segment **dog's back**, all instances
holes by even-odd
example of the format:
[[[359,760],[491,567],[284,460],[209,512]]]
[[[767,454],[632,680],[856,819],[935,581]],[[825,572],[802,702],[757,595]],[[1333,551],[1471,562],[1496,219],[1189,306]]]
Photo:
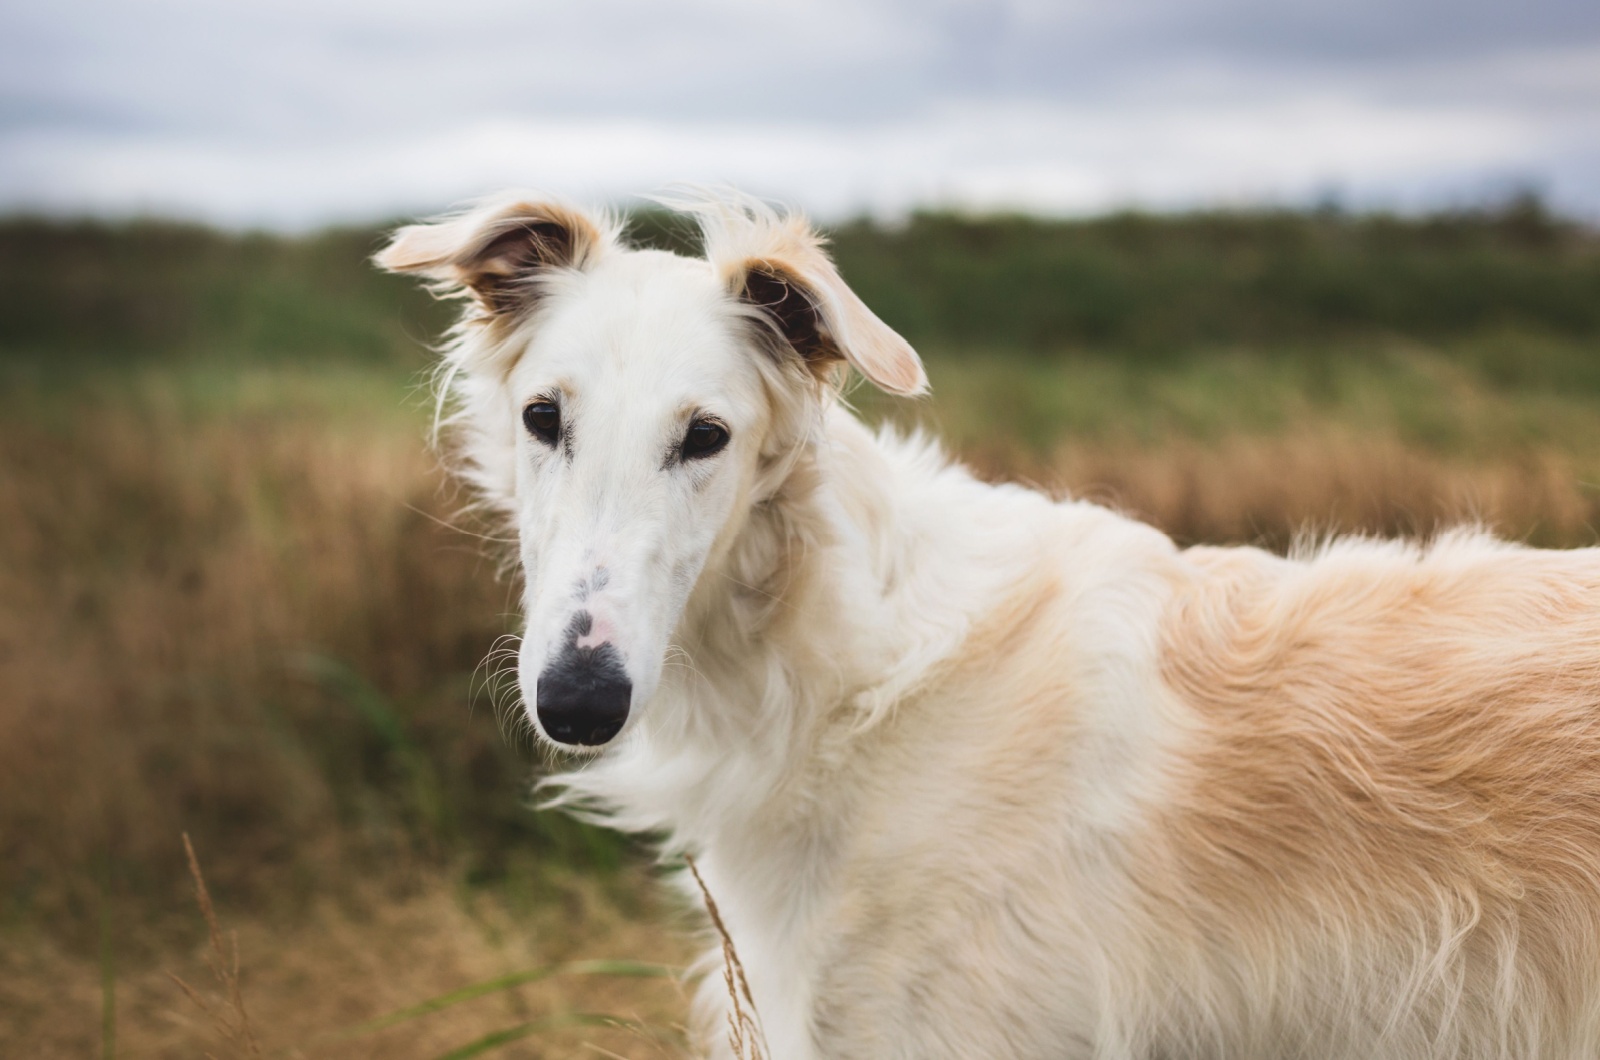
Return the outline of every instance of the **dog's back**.
[[[1428,547],[1349,540],[1296,560],[1245,549],[1162,550],[1146,528],[1074,504],[1070,525],[1094,527],[973,632],[957,661],[920,697],[880,760],[888,769],[875,822],[865,825],[818,1000],[822,1023],[865,1058],[881,1043],[915,1041],[938,1055],[1077,1055],[1147,1057],[1588,1057],[1600,1054],[1600,550],[1546,553],[1459,533]]]
[[[1163,629],[1162,675],[1195,719],[1196,737],[1158,830],[1165,866],[1151,868],[1149,890],[1187,926],[1174,986],[1186,977],[1206,987],[1187,1000],[1201,1014],[1216,1008],[1258,1036],[1286,1024],[1304,1055],[1364,1054],[1406,1056],[1600,1056],[1600,550],[1550,552],[1517,547],[1461,532],[1425,549],[1397,543],[1344,542],[1302,563],[1223,549],[1191,554],[1200,575],[1176,597]]]

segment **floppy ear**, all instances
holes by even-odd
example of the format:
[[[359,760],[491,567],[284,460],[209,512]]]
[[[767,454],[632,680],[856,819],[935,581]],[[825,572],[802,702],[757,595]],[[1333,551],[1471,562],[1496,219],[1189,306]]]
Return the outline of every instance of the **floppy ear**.
[[[762,315],[777,335],[819,375],[831,365],[846,361],[877,386],[894,394],[913,395],[926,392],[928,383],[922,364],[910,345],[876,316],[847,285],[823,249],[820,237],[800,215],[780,215],[760,201],[741,196],[729,201],[671,203],[698,214],[704,231],[707,257],[734,295]]]
[[[504,197],[452,217],[398,229],[390,243],[375,255],[374,262],[387,271],[419,274],[435,282],[440,292],[467,292],[491,315],[512,313],[528,305],[536,293],[538,276],[554,268],[584,268],[595,260],[611,242],[610,226],[598,224],[579,210],[561,204],[520,197]]]

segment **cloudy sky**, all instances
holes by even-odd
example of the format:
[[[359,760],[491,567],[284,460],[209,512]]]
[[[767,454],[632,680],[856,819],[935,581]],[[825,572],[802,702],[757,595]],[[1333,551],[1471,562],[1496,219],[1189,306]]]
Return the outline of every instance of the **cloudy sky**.
[[[890,216],[926,204],[1075,213],[1118,207],[1339,200],[1407,209],[1483,201],[1535,186],[1563,209],[1600,219],[1600,3],[1595,0],[857,0],[588,0],[562,4],[506,0],[210,0],[53,0],[0,7],[0,209],[179,214],[231,224],[293,227],[428,211],[507,185],[530,186],[598,202],[683,181],[728,182],[832,216],[867,210]]]

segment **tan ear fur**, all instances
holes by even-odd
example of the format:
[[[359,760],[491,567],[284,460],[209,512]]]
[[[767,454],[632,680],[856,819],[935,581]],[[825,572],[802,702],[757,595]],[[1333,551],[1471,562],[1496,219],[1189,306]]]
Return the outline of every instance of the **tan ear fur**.
[[[900,395],[919,395],[928,389],[925,371],[913,347],[884,323],[850,289],[823,248],[823,239],[800,214],[780,214],[757,199],[732,194],[703,200],[663,200],[664,204],[696,214],[705,236],[705,254],[731,293],[768,313],[787,340],[814,366],[841,357],[881,389]]]
[[[480,205],[463,213],[433,222],[403,227],[396,232],[391,242],[374,256],[374,263],[387,271],[419,274],[433,281],[445,293],[467,292],[492,314],[513,312],[527,304],[532,293],[531,282],[541,271],[554,268],[585,268],[614,238],[611,226],[565,204],[512,194]]]

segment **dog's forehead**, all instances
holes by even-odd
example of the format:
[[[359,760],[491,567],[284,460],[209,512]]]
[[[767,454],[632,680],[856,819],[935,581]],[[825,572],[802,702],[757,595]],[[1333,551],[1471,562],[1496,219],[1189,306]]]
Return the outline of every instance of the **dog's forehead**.
[[[738,316],[707,262],[658,251],[630,251],[612,255],[587,272],[572,276],[551,291],[523,361],[515,374],[532,386],[551,381],[586,391],[625,389],[671,401],[702,394],[745,391],[754,372],[739,337]]]

